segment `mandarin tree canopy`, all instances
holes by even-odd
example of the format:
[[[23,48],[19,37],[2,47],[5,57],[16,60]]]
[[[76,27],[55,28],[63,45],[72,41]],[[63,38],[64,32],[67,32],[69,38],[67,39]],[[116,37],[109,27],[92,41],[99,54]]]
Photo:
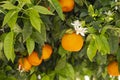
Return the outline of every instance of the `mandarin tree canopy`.
[[[1,0],[0,3],[0,80],[84,80],[87,75],[91,80],[95,79],[96,80],[117,80],[119,75],[120,61],[120,4],[120,0]],[[45,45],[49,45],[50,46],[43,49]],[[31,54],[35,52],[35,55]],[[112,62],[116,62],[113,65]]]

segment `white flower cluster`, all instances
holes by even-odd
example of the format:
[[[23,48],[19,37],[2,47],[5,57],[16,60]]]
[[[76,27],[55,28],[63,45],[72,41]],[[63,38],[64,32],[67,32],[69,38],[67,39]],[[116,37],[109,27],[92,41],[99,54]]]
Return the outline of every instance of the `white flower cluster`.
[[[77,20],[72,23],[70,24],[73,25],[76,32],[76,34],[82,34],[80,35],[85,36],[86,31],[87,33],[87,28],[83,28],[81,22],[78,20]]]
[[[115,6],[115,10],[118,10],[118,7],[120,6]],[[115,0],[115,2],[118,2],[118,0]]]

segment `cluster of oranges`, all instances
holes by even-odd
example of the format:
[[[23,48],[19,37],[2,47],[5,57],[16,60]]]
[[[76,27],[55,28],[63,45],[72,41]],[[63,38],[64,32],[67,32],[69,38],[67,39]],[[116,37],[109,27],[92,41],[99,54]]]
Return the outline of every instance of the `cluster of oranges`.
[[[18,62],[19,66],[19,69],[25,71],[29,71],[30,70],[32,66],[37,66],[41,64],[42,63],[42,59],[43,60],[49,59],[52,53],[52,47],[50,45],[46,44],[42,47],[42,55],[39,59],[39,57],[38,53],[34,51],[28,56],[23,58],[19,58]]]

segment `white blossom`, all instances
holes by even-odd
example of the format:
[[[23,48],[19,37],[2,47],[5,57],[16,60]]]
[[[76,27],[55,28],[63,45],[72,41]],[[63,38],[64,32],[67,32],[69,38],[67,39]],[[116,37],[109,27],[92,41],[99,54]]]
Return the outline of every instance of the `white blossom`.
[[[113,14],[109,9],[108,13],[106,10],[105,14],[109,16],[112,16]]]
[[[70,24],[73,25],[76,32],[76,34],[82,34],[80,35],[85,36],[86,31],[87,33],[87,28],[83,28],[82,25],[79,20],[77,20],[72,23]]]
[[[21,65],[19,65],[17,69],[18,71],[22,73],[23,71],[24,73],[24,68],[23,70]]]
[[[39,73],[38,78],[40,80],[41,80],[41,75]]]
[[[118,6],[115,6],[115,10],[118,10]],[[115,2],[118,2],[118,0],[115,0]]]

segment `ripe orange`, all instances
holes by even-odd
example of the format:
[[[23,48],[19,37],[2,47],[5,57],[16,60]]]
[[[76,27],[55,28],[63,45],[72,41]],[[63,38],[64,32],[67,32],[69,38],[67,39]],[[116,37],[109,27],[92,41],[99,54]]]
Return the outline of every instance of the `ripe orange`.
[[[59,0],[60,5],[61,5],[63,13],[64,12],[69,12],[73,10],[75,2],[73,1],[75,0]]]
[[[52,47],[50,45],[46,44],[42,47],[42,59],[46,59],[50,58],[50,57],[52,53]]]
[[[40,58],[39,57],[37,52],[33,51],[28,57],[28,60],[31,65],[36,66],[40,65],[42,63],[42,59]]]
[[[113,61],[109,63],[107,67],[108,74],[114,76],[119,76],[120,74],[118,68],[118,62],[117,61]]]
[[[28,62],[27,58],[20,58],[18,61],[18,63],[20,67],[20,69],[21,69],[25,71],[29,71],[31,69],[32,65]]]
[[[83,45],[84,40],[83,40],[82,36],[78,34],[78,36],[76,33],[72,33],[68,34],[67,33],[63,35],[61,42],[63,48],[68,51],[77,51],[81,50],[81,49]]]

